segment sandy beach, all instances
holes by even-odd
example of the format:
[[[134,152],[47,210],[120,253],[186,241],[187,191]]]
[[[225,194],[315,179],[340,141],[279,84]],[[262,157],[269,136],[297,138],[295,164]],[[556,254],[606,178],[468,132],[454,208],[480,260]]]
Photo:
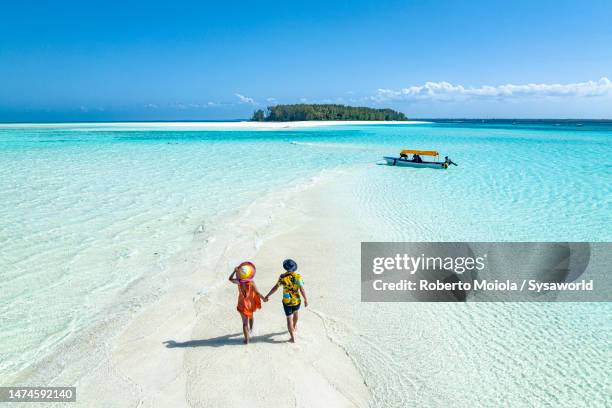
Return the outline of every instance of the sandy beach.
[[[330,278],[338,254],[335,247],[337,224],[332,220],[346,220],[329,212],[322,217],[319,191],[335,177],[330,175],[295,188],[288,192],[272,194],[250,206],[207,245],[206,250],[182,255],[196,258],[184,260],[191,266],[174,272],[171,289],[157,301],[142,311],[117,334],[106,340],[97,335],[90,340],[97,350],[104,342],[103,353],[80,351],[83,358],[80,364],[74,363],[52,382],[57,383],[76,383],[83,406],[206,407],[251,405],[257,407],[286,405],[310,407],[367,407],[370,396],[362,375],[344,348],[335,341],[328,318],[334,311],[327,308],[326,298],[337,297],[338,276]],[[261,291],[268,291],[281,272],[281,261],[290,255],[298,259],[310,297],[310,308],[302,307],[297,344],[290,343],[278,293],[255,314],[254,338],[248,346],[243,345],[240,318],[235,309],[237,295],[236,287],[227,281],[231,266],[244,259],[252,259],[258,267],[256,281]],[[256,232],[237,238],[236,232],[245,230]],[[208,287],[206,291],[195,292],[197,287]],[[101,392],[105,392],[104,398],[97,399]]]

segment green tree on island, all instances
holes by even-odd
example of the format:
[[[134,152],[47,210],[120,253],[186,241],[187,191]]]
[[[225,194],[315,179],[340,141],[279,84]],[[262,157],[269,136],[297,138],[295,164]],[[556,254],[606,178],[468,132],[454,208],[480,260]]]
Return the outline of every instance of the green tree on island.
[[[256,121],[308,121],[325,120],[329,121],[344,120],[385,121],[403,121],[407,120],[406,116],[402,113],[389,109],[378,109],[366,107],[356,107],[337,104],[294,104],[290,105],[277,105],[268,107],[265,112],[260,109],[254,112],[251,120]]]
[[[264,121],[265,119],[265,114],[263,110],[259,109],[260,110],[255,111],[253,115],[251,120],[256,121]]]

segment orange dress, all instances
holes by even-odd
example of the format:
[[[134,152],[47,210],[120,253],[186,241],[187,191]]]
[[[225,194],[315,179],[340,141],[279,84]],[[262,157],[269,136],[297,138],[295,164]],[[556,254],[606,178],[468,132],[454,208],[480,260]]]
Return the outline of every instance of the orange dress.
[[[251,318],[255,311],[261,308],[261,301],[254,288],[252,282],[238,284],[238,298],[237,311],[243,315]]]

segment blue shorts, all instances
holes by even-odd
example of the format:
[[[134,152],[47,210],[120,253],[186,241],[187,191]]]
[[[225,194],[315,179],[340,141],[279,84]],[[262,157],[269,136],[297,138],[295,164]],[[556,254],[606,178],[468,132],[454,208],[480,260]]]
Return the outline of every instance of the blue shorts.
[[[292,315],[293,313],[298,311],[300,307],[301,303],[298,304],[294,306],[290,306],[283,303],[283,307],[285,315],[288,316]]]

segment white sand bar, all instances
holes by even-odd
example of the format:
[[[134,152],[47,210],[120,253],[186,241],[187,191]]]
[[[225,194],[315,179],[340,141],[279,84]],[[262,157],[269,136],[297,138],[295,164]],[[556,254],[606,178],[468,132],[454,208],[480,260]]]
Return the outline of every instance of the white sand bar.
[[[205,250],[183,255],[185,262],[195,261],[194,268],[180,268],[172,275],[173,287],[159,300],[142,311],[117,335],[105,341],[104,354],[95,364],[87,363],[85,371],[66,370],[55,382],[76,384],[79,391],[79,406],[95,407],[122,406],[157,407],[368,407],[371,396],[362,374],[353,359],[335,338],[333,323],[328,317],[334,314],[326,299],[347,295],[340,291],[337,279],[329,279],[330,270],[326,265],[333,255],[335,237],[329,234],[323,245],[319,228],[331,220],[312,213],[319,202],[318,185],[322,182],[315,180],[309,184],[263,197],[227,224],[209,240]],[[300,260],[300,272],[304,273],[311,306],[301,308],[297,344],[290,343],[281,303],[281,293],[277,292],[255,315],[255,326],[252,343],[246,346],[242,343],[241,320],[236,310],[237,288],[226,280],[233,264],[244,259],[252,259],[257,265],[256,283],[264,295],[277,280],[283,259],[290,256]]]
[[[128,130],[132,129],[137,130],[178,130],[182,131],[187,130],[275,130],[320,127],[332,126],[367,125],[407,125],[429,123],[421,121],[310,121],[276,122],[230,121],[226,122],[115,122],[83,123],[43,123],[11,124],[0,124],[0,128],[52,128],[56,127],[63,128],[69,128],[93,130]]]

